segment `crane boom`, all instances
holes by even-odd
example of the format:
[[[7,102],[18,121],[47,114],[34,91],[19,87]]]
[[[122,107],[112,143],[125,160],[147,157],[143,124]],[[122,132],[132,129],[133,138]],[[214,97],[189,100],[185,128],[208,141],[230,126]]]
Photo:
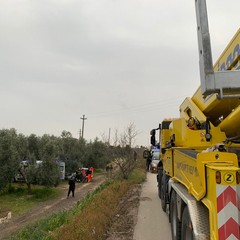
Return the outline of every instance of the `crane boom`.
[[[225,98],[240,97],[240,90],[239,73],[236,71],[228,71],[214,72],[213,65],[211,47],[210,37],[208,24],[207,11],[206,0],[195,0],[196,12],[197,19],[198,41],[199,55],[200,75],[201,81],[202,93],[205,97],[213,93],[217,93],[219,98]],[[237,53],[239,56],[239,49]]]

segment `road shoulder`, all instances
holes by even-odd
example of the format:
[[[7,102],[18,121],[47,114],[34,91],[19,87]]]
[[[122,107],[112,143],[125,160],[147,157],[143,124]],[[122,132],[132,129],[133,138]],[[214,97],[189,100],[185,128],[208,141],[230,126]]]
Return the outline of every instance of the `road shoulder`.
[[[148,171],[146,180],[143,185],[142,190],[140,197],[140,202],[138,211],[137,222],[134,231],[133,240],[144,240],[148,239],[155,240],[171,240],[171,231],[170,226],[167,215],[162,211],[161,206],[161,202],[158,196],[156,174],[150,173]]]

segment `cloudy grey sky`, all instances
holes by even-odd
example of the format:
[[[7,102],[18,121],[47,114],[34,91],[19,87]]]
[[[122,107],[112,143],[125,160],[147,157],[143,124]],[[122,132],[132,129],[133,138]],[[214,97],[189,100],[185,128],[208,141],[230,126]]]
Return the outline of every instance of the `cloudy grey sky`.
[[[195,9],[194,0],[55,0],[0,0],[0,111],[1,115],[0,128],[16,128],[17,132],[27,135],[34,133],[40,136],[45,133],[60,136],[63,130],[70,131],[74,137],[78,137],[82,122],[81,117],[85,114],[86,118],[84,135],[87,140],[93,139],[116,129],[120,132],[131,123],[135,123],[138,133],[136,144],[141,145],[149,145],[149,130],[156,127],[166,117],[178,117],[178,108],[185,97],[192,96],[200,83],[199,76]],[[212,43],[213,56],[214,62],[228,43],[239,27],[239,18],[240,0],[208,0],[209,25]]]

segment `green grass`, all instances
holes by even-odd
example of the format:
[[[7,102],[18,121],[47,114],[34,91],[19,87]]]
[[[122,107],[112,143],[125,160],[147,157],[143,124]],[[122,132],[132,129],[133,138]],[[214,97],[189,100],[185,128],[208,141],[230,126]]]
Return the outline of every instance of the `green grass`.
[[[60,193],[58,189],[52,188],[48,188],[40,186],[32,186],[32,193],[28,195],[27,189],[25,185],[13,184],[9,191],[1,194],[0,197],[0,213],[3,212],[11,211],[13,216],[19,215],[24,213],[31,209],[32,207],[38,203],[55,197]]]
[[[100,174],[105,172],[105,170],[103,169],[98,168],[94,169],[94,174],[100,173]]]
[[[135,168],[131,174],[130,173],[129,180],[134,184],[140,184],[145,181],[146,177],[146,173],[145,169],[144,169],[140,167],[139,168]]]
[[[69,213],[67,212],[59,212],[61,213],[53,214],[48,217],[31,224],[28,225],[16,234],[12,236],[11,235],[11,240],[37,240],[50,239],[48,236],[51,231],[58,228],[64,224],[67,220],[69,217]]]

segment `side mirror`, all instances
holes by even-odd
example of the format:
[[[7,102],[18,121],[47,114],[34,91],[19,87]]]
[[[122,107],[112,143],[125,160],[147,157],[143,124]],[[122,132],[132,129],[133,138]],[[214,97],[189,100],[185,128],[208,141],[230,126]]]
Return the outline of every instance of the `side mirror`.
[[[150,143],[154,146],[156,146],[156,139],[155,138],[156,130],[154,129],[150,131],[151,138],[150,139]]]

